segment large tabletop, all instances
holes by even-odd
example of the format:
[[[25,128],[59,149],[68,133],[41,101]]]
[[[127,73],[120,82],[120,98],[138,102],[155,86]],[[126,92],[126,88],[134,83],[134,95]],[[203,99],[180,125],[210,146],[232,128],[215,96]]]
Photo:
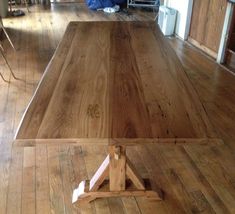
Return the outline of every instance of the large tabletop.
[[[61,42],[47,68],[33,98],[28,107],[15,139],[78,139],[90,138],[89,142],[102,142],[106,139],[141,139],[165,139],[170,141],[174,139],[201,139],[215,137],[206,113],[177,56],[154,23],[144,22],[71,22],[67,28],[66,32]]]
[[[51,145],[59,143],[78,143],[101,145],[105,144],[117,146],[111,148],[109,154],[90,183],[90,190],[96,191],[92,199],[99,197],[110,197],[111,193],[97,191],[107,174],[109,164],[110,191],[121,191],[124,197],[126,193],[124,180],[126,175],[132,180],[138,190],[131,195],[141,195],[145,187],[144,182],[137,173],[125,155],[125,146],[141,143],[167,143],[188,142],[195,143],[215,138],[215,134],[206,113],[177,56],[161,33],[155,23],[151,22],[71,22],[68,26],[64,36],[48,66],[36,91],[26,111],[16,135],[16,142],[25,145],[40,143],[46,143]],[[89,192],[85,191],[85,183],[83,183],[82,195],[75,191],[74,202],[80,197],[90,198]],[[127,172],[123,174],[121,168]]]

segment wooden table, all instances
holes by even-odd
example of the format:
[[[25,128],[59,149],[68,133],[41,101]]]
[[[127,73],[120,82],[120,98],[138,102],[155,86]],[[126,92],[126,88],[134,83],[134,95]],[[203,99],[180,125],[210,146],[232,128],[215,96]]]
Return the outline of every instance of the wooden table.
[[[211,126],[206,113],[179,60],[174,52],[160,32],[155,23],[143,22],[71,22],[61,42],[49,64],[24,116],[16,135],[15,144],[23,146],[33,146],[39,144],[56,145],[64,143],[89,145],[94,146],[105,145],[109,146],[109,154],[90,181],[82,181],[73,194],[73,202],[80,201],[90,201],[102,197],[129,196],[145,196],[161,200],[162,193],[153,182],[149,184],[148,180],[143,180],[126,155],[126,147],[139,144],[143,145],[147,143],[190,143],[206,142],[210,140],[215,140],[216,135]],[[104,181],[109,176],[109,182]]]

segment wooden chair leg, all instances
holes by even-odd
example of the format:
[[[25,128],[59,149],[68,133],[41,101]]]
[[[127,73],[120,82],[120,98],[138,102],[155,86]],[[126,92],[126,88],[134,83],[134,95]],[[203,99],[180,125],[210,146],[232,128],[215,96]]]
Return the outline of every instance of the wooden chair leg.
[[[4,49],[2,45],[0,43],[0,48],[3,53]]]
[[[0,72],[0,75],[2,79],[4,82],[8,82],[3,76]],[[1,44],[0,43],[0,47],[1,51],[5,51],[4,50]]]
[[[10,72],[12,75],[14,79],[18,80],[19,78],[16,77],[9,64],[6,58],[6,57],[2,51],[0,51],[3,57],[3,59],[4,59],[7,66],[10,71]],[[2,75],[1,74],[1,76],[2,76]],[[3,77],[3,79],[4,79],[4,78]]]
[[[1,17],[0,18],[0,25],[3,30],[4,34],[5,34],[10,44],[14,50],[16,50],[7,32],[3,24]]]
[[[28,4],[27,0],[24,0],[24,2],[28,12],[30,12],[28,5]]]
[[[3,81],[8,83],[10,82],[6,80],[0,72],[0,75]]]

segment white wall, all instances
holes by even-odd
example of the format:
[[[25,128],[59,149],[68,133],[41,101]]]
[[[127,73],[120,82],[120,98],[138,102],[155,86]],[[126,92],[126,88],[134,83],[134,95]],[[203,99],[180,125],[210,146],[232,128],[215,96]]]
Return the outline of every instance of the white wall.
[[[188,37],[190,26],[191,16],[192,12],[193,0],[164,0],[164,5],[175,9],[179,12],[177,12],[177,16],[175,32],[178,36],[184,40],[186,40]]]

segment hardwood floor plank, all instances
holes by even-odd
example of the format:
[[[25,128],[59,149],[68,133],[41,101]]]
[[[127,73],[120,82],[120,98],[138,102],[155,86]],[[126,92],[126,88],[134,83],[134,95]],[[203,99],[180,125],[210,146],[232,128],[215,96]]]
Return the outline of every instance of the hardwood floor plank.
[[[185,147],[186,151],[179,149],[150,147],[147,151],[135,148],[133,152],[126,151],[143,177],[152,176],[159,186],[167,190],[165,201],[156,203],[143,198],[136,198],[136,203],[131,199],[123,198],[109,202],[103,199],[99,199],[90,205],[86,205],[75,209],[79,213],[109,213],[113,210],[119,212],[117,205],[121,205],[120,213],[138,212],[137,207],[140,213],[187,213],[199,211],[205,213],[230,213],[234,211],[234,170],[235,132],[234,128],[235,114],[235,78],[212,60],[191,46],[172,38],[170,42],[181,61],[187,74],[202,102],[208,116],[218,134],[224,141],[224,146],[209,147],[205,149],[205,146]],[[11,84],[6,84],[0,80],[0,183],[0,213],[22,213],[21,200],[31,201],[32,195],[22,196],[22,190],[23,186],[22,179],[27,170],[23,174],[23,165],[24,151],[20,148],[10,148],[12,139],[21,117],[38,83],[62,36],[69,21],[86,20],[130,20],[149,20],[155,16],[151,13],[135,10],[131,10],[129,15],[122,12],[110,15],[106,15],[101,12],[90,12],[84,4],[62,5],[52,5],[51,9],[42,7],[38,5],[29,7],[32,12],[20,18],[8,18],[3,20],[6,27],[18,52],[12,51],[4,36],[0,38],[13,71],[25,81],[15,81],[10,77],[8,69],[4,65],[0,55],[0,69],[6,78],[11,80]],[[64,155],[60,156],[59,151],[52,151],[49,160],[46,155],[47,149],[43,146],[36,146],[36,198],[36,213],[65,213],[65,206],[63,201],[70,201],[69,194],[64,192],[62,182],[63,177],[75,189],[80,181],[88,178],[86,166],[83,156],[87,155],[85,148],[73,147]],[[134,41],[138,41],[137,66],[140,59],[146,62],[142,70],[151,73],[143,51],[151,51],[154,45],[149,43],[144,47],[139,46],[145,35],[137,34]],[[89,177],[103,159],[104,152],[94,147],[91,152],[93,157],[85,157],[88,159]],[[163,80],[160,84],[168,84],[172,78],[169,74],[167,80]],[[148,60],[156,61],[163,56],[157,55]],[[159,108],[159,113],[167,112],[167,106],[163,106],[162,112]],[[69,170],[65,167],[71,159],[72,165]],[[62,171],[57,170],[62,161],[64,167]],[[183,132],[182,127],[177,127],[178,132]],[[145,77],[141,71],[141,78],[152,79]],[[157,125],[152,129],[159,132]],[[47,179],[52,189],[48,189]],[[176,156],[177,163],[171,158]],[[158,108],[156,104],[149,108]],[[32,190],[32,178],[29,182]],[[161,89],[156,86],[156,91]]]
[[[95,212],[98,213],[110,214],[111,213],[110,211],[109,204],[107,199],[105,199],[101,198],[103,199],[98,199],[94,202],[95,204]]]
[[[125,213],[132,214],[141,214],[141,212],[136,201],[135,197],[124,197],[123,196],[122,201],[124,207]]]
[[[12,153],[12,160],[10,168],[9,177],[9,181],[7,199],[7,205],[6,210],[2,212],[4,213],[13,214],[22,213],[22,197],[23,171],[24,148],[13,148]]]
[[[136,198],[137,203],[140,210],[142,214],[151,214],[156,212],[160,214],[174,213],[178,214],[179,213],[185,213],[176,209],[174,212],[169,212],[169,210],[164,206],[164,202],[158,202],[152,201],[148,199],[141,197],[137,197],[139,198]]]
[[[160,151],[158,150],[153,153],[151,153],[153,146],[149,146],[145,147],[137,148],[137,149],[144,164],[148,171],[151,178],[159,187],[164,190],[164,202],[169,210],[170,213],[177,210],[180,213],[192,213],[191,209],[191,205],[190,198],[184,187],[182,185],[175,170],[169,166]]]
[[[187,191],[191,200],[192,206],[192,211],[195,212],[201,212],[201,209],[202,210],[207,213],[215,213],[213,207],[208,203],[213,201],[209,199],[207,201],[207,192],[210,192],[205,188],[206,187],[201,185],[200,180],[196,178],[198,177],[203,178],[202,174],[197,170],[196,172],[191,172],[194,166],[190,165],[190,160],[187,159],[187,157],[183,151],[182,153],[182,147],[173,147],[166,150],[163,149],[165,148],[161,148],[161,152],[168,161],[169,165],[175,169],[182,184]],[[201,174],[197,175],[195,174],[199,172]],[[218,196],[217,195],[213,198],[217,198]],[[203,183],[207,183],[204,180]]]
[[[88,171],[87,171],[85,159],[84,159],[86,155],[86,150],[83,148],[79,146],[77,147],[72,147],[73,149],[71,150],[72,160],[72,164],[74,172],[74,176],[73,189],[77,188],[80,182],[88,179]],[[91,214],[95,213],[94,201],[90,203],[86,204],[83,204],[79,207],[77,207],[79,212],[83,214]]]
[[[72,164],[70,156],[70,146],[62,146],[58,149],[60,150],[59,155],[60,166],[61,170],[62,180],[62,184],[61,188],[63,189],[64,198],[65,208],[65,213],[70,214],[77,213],[77,210],[75,206],[71,203],[72,199],[73,187],[72,182],[74,179],[73,167]]]
[[[53,146],[55,147],[49,147],[47,148],[48,160],[49,183],[50,189],[50,201],[51,213],[55,214],[64,213],[65,213],[65,202],[63,190],[62,188],[63,186],[61,171],[59,160],[59,147],[57,146]]]
[[[103,162],[107,155],[107,148],[104,147],[96,148],[88,146],[84,146],[82,150],[83,151],[85,164],[88,176],[88,177],[90,180],[95,173],[101,163]],[[95,208],[96,213],[102,212],[107,213],[111,213],[110,206],[109,208],[110,204],[109,201],[106,199],[102,199],[90,203],[92,203],[91,207]]]
[[[234,211],[234,206],[230,204],[234,201],[234,199],[233,192],[231,195],[230,189],[232,188],[226,179],[226,175],[224,175],[224,171],[221,172],[221,168],[216,160],[212,158],[208,159],[209,154],[205,152],[206,148],[203,149],[203,151],[198,149],[199,148],[193,148],[193,152],[192,152],[190,147],[185,147],[188,154],[192,159],[198,167],[210,184],[214,191],[218,196],[224,205],[226,207],[222,210],[225,214],[226,212],[233,213]]]
[[[0,213],[5,213],[7,208],[7,201],[8,189],[9,173],[10,169],[9,168],[9,160],[10,158],[8,154],[6,153],[1,153],[0,162],[0,197]],[[2,147],[1,143],[0,142],[0,151]]]
[[[227,213],[229,212],[225,205],[221,199],[219,195],[217,195],[217,194],[205,176],[200,170],[196,164],[191,158],[185,150],[181,148],[181,152],[186,156],[188,160],[188,164],[185,164],[188,169],[189,167],[190,172],[193,173],[192,177],[195,177],[197,180],[197,185],[201,186],[199,187],[209,202],[211,207],[215,210],[216,213]]]
[[[48,166],[47,151],[47,147],[43,145],[44,146],[37,146],[36,149],[36,213],[47,214],[51,213],[50,212],[50,202],[49,185]]]
[[[36,213],[36,182],[35,163],[35,159],[36,155],[35,152],[35,148],[31,147],[25,147],[24,149],[23,168],[23,174],[22,193],[22,200],[21,198],[22,204],[22,213],[27,213],[32,214]]]
[[[124,214],[125,212],[121,198],[108,198],[107,200],[109,204],[110,213],[115,214]]]

